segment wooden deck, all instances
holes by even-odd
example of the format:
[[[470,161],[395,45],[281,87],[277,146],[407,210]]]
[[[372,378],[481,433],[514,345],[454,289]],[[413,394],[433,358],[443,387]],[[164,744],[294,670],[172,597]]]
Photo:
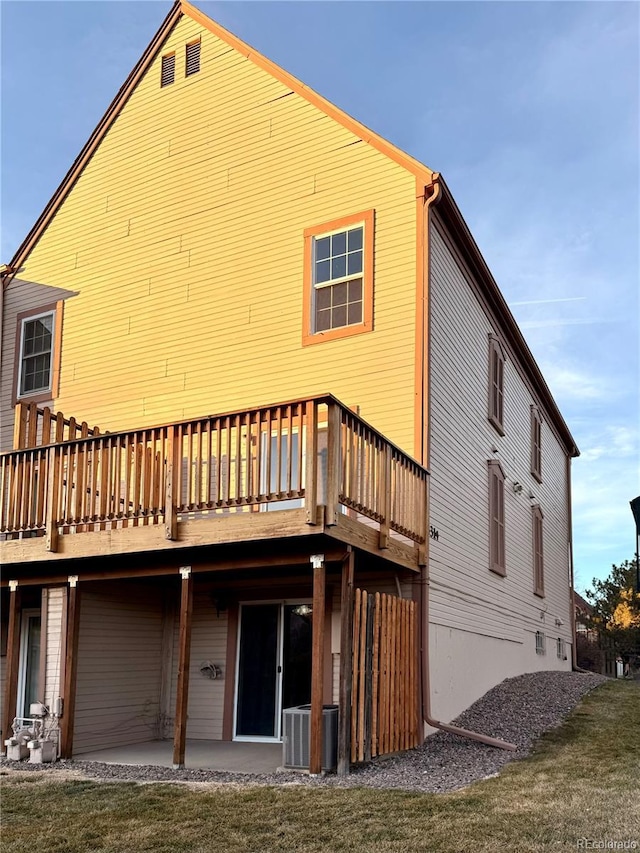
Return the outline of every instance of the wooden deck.
[[[324,396],[126,432],[105,433],[34,407],[20,407],[16,417],[16,442],[20,447],[0,457],[0,561],[4,565],[192,548],[200,546],[323,535],[382,557],[404,567],[417,569],[424,561],[427,526],[427,471],[335,398]]]

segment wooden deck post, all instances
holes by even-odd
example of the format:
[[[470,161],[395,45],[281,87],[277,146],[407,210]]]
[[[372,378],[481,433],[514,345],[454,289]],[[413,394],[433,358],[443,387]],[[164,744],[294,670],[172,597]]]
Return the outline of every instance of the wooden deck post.
[[[14,426],[13,449],[18,450],[24,448],[26,444],[27,414],[28,408],[26,404],[22,402],[18,402],[15,407],[14,416]]]
[[[77,576],[69,576],[68,580],[69,586],[67,601],[65,653],[64,668],[63,711],[60,723],[60,758],[72,758],[75,715],[76,688],[80,610],[80,595]]]
[[[324,555],[314,555],[310,558],[313,568],[313,613],[312,636],[312,668],[311,691],[310,730],[310,752],[309,771],[311,775],[318,775],[322,773],[323,708],[324,654],[325,614],[325,583],[326,573]]]
[[[328,406],[327,466],[327,473],[325,503],[325,522],[328,527],[336,524],[339,510],[339,498],[341,475],[341,429],[342,425],[341,410],[338,404],[331,401]]]
[[[354,586],[354,572],[355,556],[350,546],[342,565],[341,614],[340,661],[339,686],[338,755],[337,769],[338,775],[348,775],[350,767],[350,748],[352,679],[353,604]]]
[[[180,572],[182,579],[181,590],[179,650],[176,709],[174,729],[173,768],[179,769],[184,767],[185,759],[190,657],[193,599],[193,581],[191,567],[181,567]]]
[[[7,652],[6,663],[6,675],[2,719],[2,744],[4,752],[4,740],[12,736],[12,723],[16,714],[19,658],[21,610],[21,593],[17,581],[9,580],[10,596],[8,622]]]
[[[58,545],[58,505],[60,490],[60,476],[59,451],[55,446],[51,446],[47,452],[47,463],[46,467],[47,485],[47,497],[45,523],[46,539],[46,551],[56,552]]]
[[[316,400],[306,402],[306,435],[305,458],[305,505],[307,516],[307,523],[311,525],[317,525],[317,510],[318,494],[317,483],[318,453],[317,412],[317,405]]]

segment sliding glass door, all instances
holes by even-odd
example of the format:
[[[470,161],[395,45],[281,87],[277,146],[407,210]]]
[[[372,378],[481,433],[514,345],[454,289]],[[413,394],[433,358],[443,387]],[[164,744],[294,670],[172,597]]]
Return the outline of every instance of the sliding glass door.
[[[242,604],[240,610],[236,694],[235,738],[245,740],[280,740],[282,709],[310,702],[311,678],[311,638],[312,610],[310,604],[267,603],[263,604]]]

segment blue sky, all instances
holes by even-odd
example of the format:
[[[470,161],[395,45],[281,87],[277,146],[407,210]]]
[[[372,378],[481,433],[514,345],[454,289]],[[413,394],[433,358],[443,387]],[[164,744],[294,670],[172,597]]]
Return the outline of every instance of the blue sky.
[[[593,576],[606,576],[611,564],[633,556],[635,535],[629,500],[640,494],[639,257],[639,55],[640,5],[632,2],[461,2],[451,2],[197,3],[202,10],[368,126],[443,174],[537,359],[582,452],[573,469],[576,588],[584,591]],[[171,6],[169,2],[4,2],[0,4],[2,63],[2,244],[0,262],[9,261]]]

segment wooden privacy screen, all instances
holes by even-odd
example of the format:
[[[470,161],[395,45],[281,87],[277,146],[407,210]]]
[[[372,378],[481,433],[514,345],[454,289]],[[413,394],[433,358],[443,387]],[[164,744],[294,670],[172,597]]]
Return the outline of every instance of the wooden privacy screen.
[[[372,594],[356,588],[354,607],[351,724],[351,763],[368,761],[376,756],[411,748],[418,744],[417,695],[418,689],[416,602],[381,593]]]

